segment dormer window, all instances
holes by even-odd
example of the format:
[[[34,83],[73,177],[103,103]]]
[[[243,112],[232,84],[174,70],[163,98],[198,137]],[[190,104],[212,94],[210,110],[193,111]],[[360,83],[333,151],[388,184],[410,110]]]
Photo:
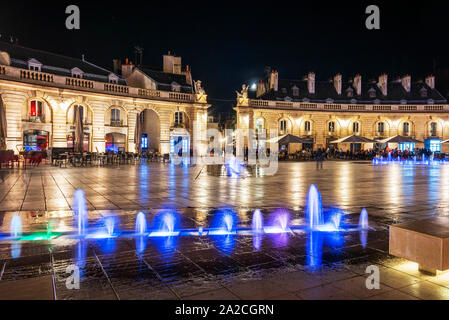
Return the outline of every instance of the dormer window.
[[[110,74],[108,78],[109,83],[114,84],[118,84],[118,77],[116,75],[112,74]]]
[[[420,90],[420,96],[424,98],[428,96],[428,92],[427,89],[423,88]]]
[[[71,71],[71,76],[74,78],[79,78],[79,79],[83,78],[83,73],[84,73],[81,69],[77,68],[73,68]]]
[[[171,88],[173,92],[179,92],[181,91],[181,87],[178,83],[174,82],[171,83]]]
[[[352,88],[348,88],[346,94],[347,92],[347,97],[353,97],[354,93],[354,90]]]
[[[293,96],[297,97],[298,95],[299,97],[299,88],[297,86],[293,86],[292,89]]]
[[[375,98],[376,96],[376,90],[374,88],[370,88],[372,89],[369,89],[368,93],[370,98]]]
[[[37,60],[33,58],[28,61],[28,69],[33,71],[37,71],[39,72],[41,71],[42,63],[41,63]]]

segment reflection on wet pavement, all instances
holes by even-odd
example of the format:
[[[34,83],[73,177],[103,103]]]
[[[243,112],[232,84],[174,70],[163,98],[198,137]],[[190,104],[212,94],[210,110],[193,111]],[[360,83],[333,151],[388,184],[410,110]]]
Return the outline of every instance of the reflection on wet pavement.
[[[187,236],[173,237],[128,237],[80,240],[61,237],[42,241],[0,241],[0,290],[3,282],[50,276],[54,277],[54,288],[57,299],[337,299],[415,299],[444,298],[449,296],[449,281],[446,274],[430,277],[420,274],[416,266],[404,260],[388,255],[388,226],[393,223],[439,214],[448,214],[449,166],[434,167],[374,166],[366,163],[328,162],[324,170],[316,171],[311,163],[281,163],[279,174],[275,176],[236,178],[211,175],[204,171],[194,180],[201,168],[184,168],[156,164],[148,166],[125,166],[113,169],[97,168],[58,170],[46,168],[27,172],[15,171],[0,186],[0,233],[8,234],[13,214],[21,215],[24,233],[47,232],[50,226],[52,232],[68,233],[76,231],[76,221],[71,211],[71,198],[75,190],[81,187],[85,190],[89,208],[88,219],[90,229],[104,227],[104,217],[115,216],[115,230],[134,231],[137,210],[144,211],[150,228],[161,208],[172,207],[179,213],[178,228],[187,229],[207,228],[213,225],[218,209],[225,206],[234,208],[237,228],[251,228],[251,218],[255,209],[261,209],[263,220],[272,225],[273,212],[287,209],[291,225],[304,225],[305,200],[309,186],[313,183],[320,188],[325,206],[343,209],[342,223],[357,225],[361,208],[367,207],[372,230],[357,232],[292,232],[272,234]],[[366,290],[366,267],[374,264],[381,267],[381,290]],[[79,291],[66,288],[67,266],[75,265],[80,268],[81,283]]]

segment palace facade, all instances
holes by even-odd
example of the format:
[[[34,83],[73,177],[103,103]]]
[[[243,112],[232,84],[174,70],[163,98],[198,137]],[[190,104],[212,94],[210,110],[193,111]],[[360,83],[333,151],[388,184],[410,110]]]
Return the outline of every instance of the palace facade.
[[[426,141],[426,146],[431,145],[432,151],[436,151],[440,148],[444,152],[449,152],[449,145],[441,142],[449,138],[449,105],[445,98],[435,89],[435,78],[431,75],[422,80],[413,82],[410,74],[390,81],[387,74],[381,74],[377,80],[363,81],[359,74],[343,83],[342,74],[338,74],[328,81],[316,81],[313,71],[300,80],[289,80],[279,79],[278,72],[272,70],[265,79],[258,81],[257,90],[249,91],[244,84],[242,92],[237,94],[237,127],[241,129],[264,129],[269,130],[278,129],[279,135],[292,134],[309,140],[310,144],[304,144],[302,148],[324,148],[332,146],[331,141],[351,135],[360,135],[367,138],[379,140],[398,135],[409,136],[421,141]],[[368,144],[364,148],[372,148],[374,144]],[[345,149],[350,146],[340,146]]]
[[[181,58],[170,54],[163,55],[163,70],[155,70],[133,65],[128,59],[122,66],[120,61],[114,59],[114,71],[109,71],[90,62],[83,58],[77,59],[28,48],[5,42],[0,42],[0,94],[6,107],[7,129],[7,148],[15,151],[24,150],[44,150],[54,148],[72,148],[74,138],[74,109],[78,107],[82,108],[85,141],[84,145],[85,151],[93,151],[118,150],[135,152],[136,148],[134,136],[137,121],[140,121],[141,133],[140,140],[142,150],[154,150],[166,155],[175,144],[182,140],[184,148],[199,148],[193,151],[202,154],[205,142],[197,132],[207,129],[207,97],[199,81],[193,82],[190,67],[182,68]],[[195,145],[190,143],[190,139],[197,139],[199,143]]]

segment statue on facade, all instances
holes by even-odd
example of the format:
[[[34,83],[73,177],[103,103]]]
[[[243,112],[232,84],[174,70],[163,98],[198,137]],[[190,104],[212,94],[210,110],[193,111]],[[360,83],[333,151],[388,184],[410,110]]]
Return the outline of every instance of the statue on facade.
[[[197,80],[199,81],[194,81],[195,93],[201,96],[204,95],[205,95],[205,91],[203,87],[202,89],[202,84],[201,80]]]
[[[242,104],[247,104],[248,98],[248,93],[249,85],[248,87],[245,83],[244,85],[243,83],[241,92],[236,91],[237,95],[237,99],[239,104],[244,105]]]

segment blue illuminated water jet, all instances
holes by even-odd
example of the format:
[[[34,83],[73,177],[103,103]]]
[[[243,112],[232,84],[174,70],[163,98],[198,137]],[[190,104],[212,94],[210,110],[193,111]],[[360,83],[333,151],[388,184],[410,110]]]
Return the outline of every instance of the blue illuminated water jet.
[[[85,196],[83,190],[79,189],[74,193],[73,200],[73,208],[74,214],[77,218],[78,234],[80,236],[84,236],[86,235],[87,223],[87,210]]]
[[[306,206],[306,216],[308,227],[312,230],[316,230],[324,224],[323,215],[323,211],[321,195],[316,186],[312,184],[309,189],[307,197]]]

